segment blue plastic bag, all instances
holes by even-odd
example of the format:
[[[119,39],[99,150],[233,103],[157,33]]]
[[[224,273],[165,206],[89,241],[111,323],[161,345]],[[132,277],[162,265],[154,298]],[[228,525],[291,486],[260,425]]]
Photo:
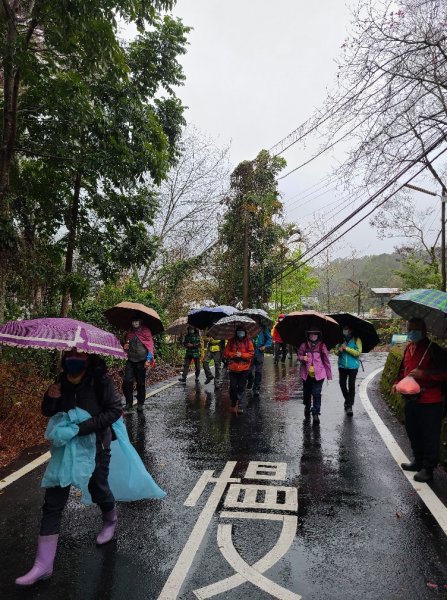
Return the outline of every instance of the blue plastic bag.
[[[112,425],[117,439],[112,442],[111,449],[111,457],[109,479],[109,484],[115,499],[123,501],[131,501],[143,499],[162,499],[166,494],[155,482],[147,470],[137,452],[131,443],[122,417]]]
[[[45,434],[45,438],[51,441],[51,458],[46,469],[41,483],[42,487],[49,487],[74,485],[84,493],[88,492],[88,484],[95,467],[96,445],[96,434],[90,434],[82,437],[77,435],[79,428],[77,424],[92,417],[86,410],[75,408],[66,413],[58,413],[50,418]]]
[[[88,484],[95,467],[96,447],[96,434],[81,436],[76,435],[79,429],[77,424],[91,417],[88,412],[77,407],[67,413],[58,413],[50,419],[44,436],[51,441],[51,457],[42,481],[42,487],[66,486],[73,485],[82,491],[82,503],[87,504],[93,503],[88,488]],[[116,501],[131,501],[145,499],[162,499],[166,494],[155,482],[147,470],[137,452],[130,442],[123,419],[121,418],[112,425],[117,439],[111,443],[111,457],[108,481]]]

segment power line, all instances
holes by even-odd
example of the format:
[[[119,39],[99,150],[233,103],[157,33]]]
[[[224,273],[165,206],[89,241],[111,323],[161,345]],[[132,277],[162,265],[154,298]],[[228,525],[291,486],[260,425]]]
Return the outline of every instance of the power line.
[[[299,259],[292,261],[274,277],[266,283],[272,283],[281,279],[288,274],[289,269],[295,270],[294,265],[300,266],[309,262],[301,260],[309,254],[323,242],[330,237],[376,199],[394,183],[396,183],[399,179],[445,140],[446,134],[439,137],[424,151],[413,160],[390,180],[371,196],[359,207],[328,232],[317,242],[307,249]],[[342,235],[344,235],[382,205],[425,169],[425,164],[404,184],[403,184],[376,206],[373,210],[358,221],[349,229]],[[446,148],[433,159],[435,160],[447,150]],[[335,242],[333,240],[329,245],[324,248],[325,249]],[[317,252],[316,256],[322,252]]]

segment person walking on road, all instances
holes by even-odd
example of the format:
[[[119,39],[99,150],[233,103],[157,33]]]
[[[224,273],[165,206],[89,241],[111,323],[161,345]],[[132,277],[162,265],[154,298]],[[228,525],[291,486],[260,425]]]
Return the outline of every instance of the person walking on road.
[[[255,353],[254,347],[252,341],[247,337],[247,332],[243,326],[238,325],[235,332],[235,336],[229,340],[225,348],[224,355],[228,360],[228,366],[230,381],[230,390],[231,410],[237,414],[242,414],[244,407],[247,381],[249,373],[250,366]]]
[[[274,344],[274,364],[278,365],[280,358],[282,363],[285,363],[287,354],[287,344],[283,342],[283,340],[281,336],[277,330],[277,324],[283,321],[285,314],[279,314],[278,319],[274,326],[272,330],[272,336]]]
[[[360,356],[362,352],[362,340],[357,336],[355,336],[351,327],[345,324],[343,331],[344,340],[342,344],[338,344],[334,351],[338,358],[339,380],[340,387],[344,398],[344,408],[347,415],[352,417],[353,413],[353,407],[355,396],[355,389],[356,379],[360,363]]]
[[[137,408],[138,412],[143,411],[146,393],[146,372],[150,365],[154,360],[154,344],[151,330],[145,325],[140,317],[137,314],[132,321],[132,327],[127,333],[124,349],[127,353],[127,361],[125,367],[123,383],[123,392],[125,397],[126,411],[130,411],[133,406],[133,395],[134,381],[136,381],[137,393]]]
[[[183,372],[179,380],[180,382],[185,383],[191,362],[194,361],[195,369],[195,381],[198,382],[200,373],[201,343],[201,337],[198,329],[192,326],[188,326],[186,335],[183,341],[183,345],[186,350],[185,355]]]
[[[216,340],[209,337],[205,337],[205,353],[203,362],[203,366],[206,376],[205,385],[209,383],[214,379],[214,387],[218,389],[220,380],[221,372],[222,353],[224,346],[224,342],[221,340]],[[212,359],[214,361],[215,369],[214,377],[211,371],[209,364]]]
[[[44,396],[42,404],[42,413],[47,417],[51,417],[61,412],[67,413],[74,408],[81,408],[92,414],[90,418],[76,425],[80,437],[96,433],[96,456],[94,470],[87,487],[94,501],[102,510],[103,526],[95,542],[102,546],[113,538],[117,524],[117,515],[114,497],[108,483],[109,466],[111,453],[110,448],[112,437],[112,424],[119,419],[122,413],[120,397],[111,378],[107,375],[104,361],[94,356],[78,352],[74,349],[64,354],[62,363],[63,371],[59,378],[59,382],[50,386]],[[58,542],[62,513],[69,497],[70,485],[63,487],[46,487],[36,558],[32,570],[15,580],[18,586],[30,586],[40,580],[49,578],[52,574]]]
[[[268,328],[262,324],[262,328],[258,335],[252,340],[254,346],[255,352],[249,371],[247,389],[253,389],[253,396],[257,398],[260,394],[260,390],[262,379],[264,360],[265,351],[272,347],[272,337]]]
[[[300,373],[303,383],[303,402],[305,406],[305,417],[312,415],[314,425],[318,425],[320,420],[322,388],[325,379],[332,380],[332,373],[328,350],[322,338],[321,331],[317,328],[311,328],[306,333],[306,341],[301,344],[298,350],[298,359],[301,363]]]
[[[433,472],[438,462],[445,390],[445,383],[447,379],[447,353],[436,344],[428,340],[425,322],[421,319],[412,318],[408,323],[408,338],[409,342],[406,347],[398,376],[392,390],[399,391],[404,395],[405,401],[404,411],[405,415],[405,426],[411,445],[413,453],[413,460],[409,463],[401,463],[402,469],[415,472],[414,479],[419,482],[429,482],[433,477]],[[399,384],[405,377],[411,377],[417,382],[420,392],[405,395],[405,389],[400,388]]]

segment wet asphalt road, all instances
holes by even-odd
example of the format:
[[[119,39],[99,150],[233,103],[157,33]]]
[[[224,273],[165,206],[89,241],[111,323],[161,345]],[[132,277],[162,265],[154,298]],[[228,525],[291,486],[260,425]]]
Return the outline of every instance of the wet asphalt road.
[[[178,384],[148,399],[144,416],[130,415],[126,419],[130,436],[150,472],[168,495],[164,500],[120,503],[117,540],[100,549],[93,543],[101,521],[96,507],[83,507],[73,491],[65,513],[54,577],[27,590],[16,589],[12,580],[27,571],[33,562],[42,498],[39,484],[44,467],[39,468],[7,487],[0,496],[0,596],[2,600],[22,599],[69,600],[157,600],[215,484],[209,484],[194,508],[183,505],[204,470],[213,470],[218,477],[228,461],[237,461],[233,476],[243,477],[250,461],[287,462],[286,480],[249,482],[298,488],[298,517],[287,553],[265,572],[265,577],[306,600],[403,599],[447,598],[447,540],[395,463],[357,397],[353,420],[345,416],[337,380],[324,386],[321,425],[318,429],[303,419],[303,407],[296,362],[274,367],[271,356],[266,359],[263,393],[259,401],[251,402],[244,415],[236,417],[228,412],[227,384],[216,394],[212,385]],[[281,533],[282,522],[252,518],[226,519],[220,515],[225,508],[221,499],[190,568],[185,570],[179,599],[197,598],[193,591],[235,574],[216,543],[218,524],[233,523],[233,544],[249,566],[261,558],[275,545]],[[251,583],[244,583],[214,598],[261,600],[276,597]],[[358,382],[384,362],[383,355],[366,355],[364,373],[359,373]],[[399,437],[406,443],[395,420],[384,414]],[[439,587],[433,591],[426,583],[436,583]],[[281,514],[281,506],[272,513]]]

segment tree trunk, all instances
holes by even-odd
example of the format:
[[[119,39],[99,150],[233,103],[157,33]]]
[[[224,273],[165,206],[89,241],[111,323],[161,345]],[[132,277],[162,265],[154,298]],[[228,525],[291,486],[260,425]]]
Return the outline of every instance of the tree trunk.
[[[249,237],[249,230],[248,213],[245,207],[244,222],[244,237],[243,260],[243,307],[244,309],[249,307],[249,297],[250,267]]]
[[[77,237],[77,231],[79,215],[80,201],[80,196],[82,176],[80,172],[77,171],[74,184],[73,200],[71,209],[70,220],[68,228],[68,239],[64,271],[66,280],[62,298],[60,317],[67,317],[70,300],[70,290],[68,286],[68,277],[73,271],[73,260],[76,247]]]

